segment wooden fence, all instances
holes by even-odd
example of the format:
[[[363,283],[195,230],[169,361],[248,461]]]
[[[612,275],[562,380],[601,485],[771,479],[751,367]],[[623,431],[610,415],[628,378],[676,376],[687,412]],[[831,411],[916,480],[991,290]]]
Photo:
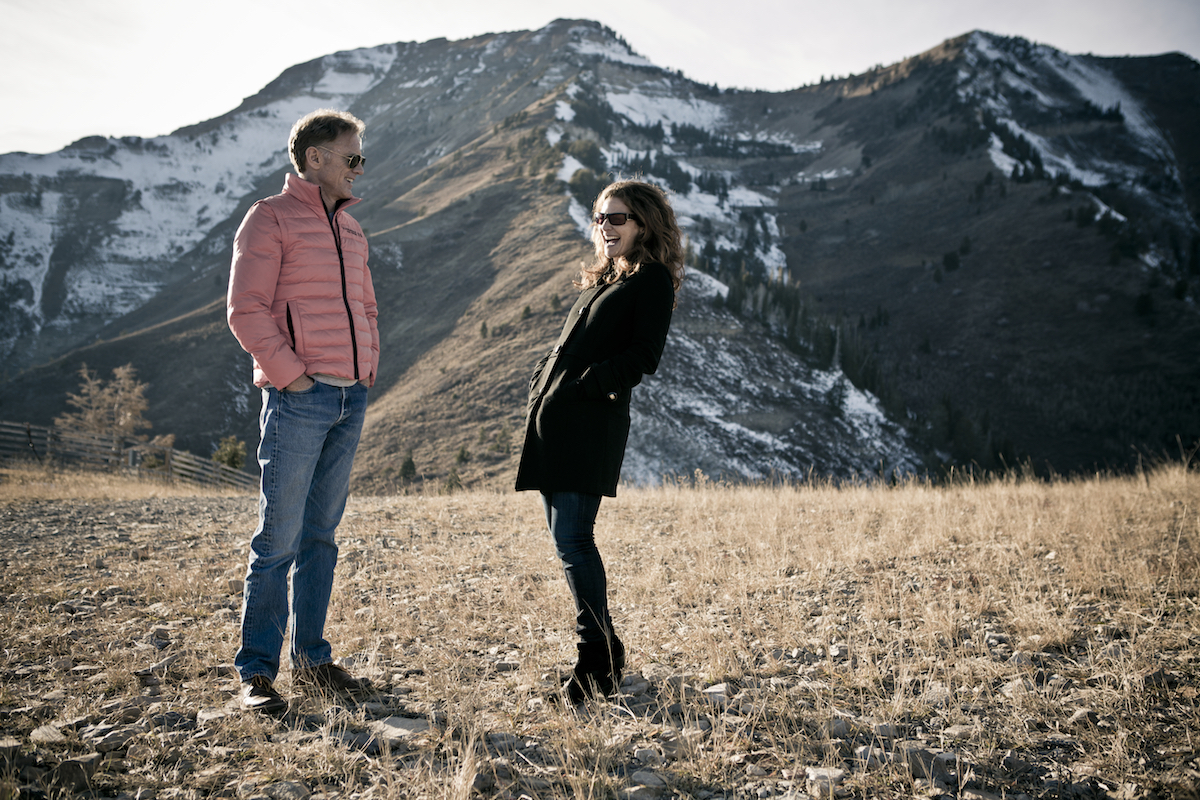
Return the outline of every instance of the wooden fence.
[[[0,421],[0,460],[25,460],[95,470],[130,470],[145,476],[184,480],[196,484],[229,486],[246,490],[258,488],[258,477],[208,459],[198,457],[188,452],[149,444],[141,441],[87,433],[79,430]]]

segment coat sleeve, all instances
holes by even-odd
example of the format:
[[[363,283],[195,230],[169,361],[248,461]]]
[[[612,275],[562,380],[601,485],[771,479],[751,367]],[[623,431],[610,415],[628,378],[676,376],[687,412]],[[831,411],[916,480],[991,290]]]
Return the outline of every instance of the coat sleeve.
[[[282,389],[305,373],[306,367],[296,354],[288,337],[271,314],[281,267],[283,251],[281,230],[274,212],[267,204],[257,203],[250,209],[235,235],[227,301],[227,319],[231,330],[241,346],[252,355],[273,386]]]
[[[628,346],[605,360],[588,367],[580,377],[580,394],[589,399],[601,399],[612,393],[624,394],[640,383],[644,375],[652,374],[656,371],[664,349],[673,311],[674,290],[668,270],[659,264],[644,273],[631,312],[632,331]]]

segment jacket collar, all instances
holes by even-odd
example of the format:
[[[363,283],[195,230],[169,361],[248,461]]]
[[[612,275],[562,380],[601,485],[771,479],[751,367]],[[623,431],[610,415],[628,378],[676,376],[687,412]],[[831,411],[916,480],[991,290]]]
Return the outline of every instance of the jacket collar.
[[[314,207],[322,214],[326,213],[318,185],[310,182],[293,173],[286,175],[284,188],[282,193],[296,198],[307,205]],[[355,197],[347,200],[340,201],[335,208],[335,213],[361,201],[361,198]]]

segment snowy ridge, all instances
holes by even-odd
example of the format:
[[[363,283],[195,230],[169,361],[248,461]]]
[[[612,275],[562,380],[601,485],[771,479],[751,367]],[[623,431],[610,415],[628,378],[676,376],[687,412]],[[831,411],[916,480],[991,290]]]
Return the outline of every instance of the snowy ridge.
[[[603,59],[611,62],[638,67],[654,68],[654,64],[614,39],[606,37],[597,41],[595,29],[587,26],[577,26],[571,29],[570,34],[577,38],[569,44],[571,49],[583,56],[598,56]]]
[[[20,177],[28,191],[4,194],[0,216],[0,241],[11,234],[13,245],[4,255],[3,286],[17,288],[18,299],[6,309],[24,324],[0,333],[0,357],[10,354],[18,333],[35,332],[45,325],[62,327],[83,315],[119,316],[142,305],[162,288],[174,261],[200,243],[217,223],[224,222],[263,176],[287,167],[289,161],[279,134],[301,116],[322,106],[345,107],[384,79],[396,58],[395,46],[333,54],[320,60],[323,72],[310,91],[232,115],[220,127],[204,133],[178,133],[154,138],[88,139],[58,153],[43,155],[17,153],[0,156],[0,174]],[[64,232],[79,226],[75,215],[91,198],[89,188],[78,198],[71,193],[84,175],[90,187],[99,183],[120,194],[115,203],[116,213],[101,230],[88,231],[89,254],[70,265],[58,288],[49,278],[52,255]],[[46,290],[65,293],[60,302],[47,304]]]
[[[1111,181],[1128,182],[1138,179],[1138,170],[1130,165],[1071,151],[1063,144],[1038,135],[1019,122],[1017,104],[1032,99],[1043,109],[1064,111],[1085,102],[1102,111],[1119,109],[1125,128],[1143,152],[1152,160],[1174,165],[1170,147],[1139,103],[1114,76],[1085,58],[1066,54],[1047,46],[1033,44],[1021,39],[1005,40],[977,31],[970,38],[963,57],[972,70],[960,70],[958,93],[961,99],[988,111],[1011,132],[1028,140],[1038,152],[1048,170],[1063,173],[1087,186],[1098,186]],[[1016,161],[1004,154],[997,140],[992,143],[992,159],[999,169],[1010,171]]]

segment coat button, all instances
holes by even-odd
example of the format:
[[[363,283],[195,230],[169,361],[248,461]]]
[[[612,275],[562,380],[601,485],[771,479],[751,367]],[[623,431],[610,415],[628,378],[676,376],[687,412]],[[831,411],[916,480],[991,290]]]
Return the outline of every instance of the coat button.
[[[553,354],[556,355],[560,353],[562,349],[562,345],[556,345],[553,350]]]
[[[586,310],[586,308],[581,308],[578,313],[579,316],[583,316]]]
[[[607,395],[607,399],[611,402],[615,402],[618,398],[618,394],[615,392],[609,392]]]

